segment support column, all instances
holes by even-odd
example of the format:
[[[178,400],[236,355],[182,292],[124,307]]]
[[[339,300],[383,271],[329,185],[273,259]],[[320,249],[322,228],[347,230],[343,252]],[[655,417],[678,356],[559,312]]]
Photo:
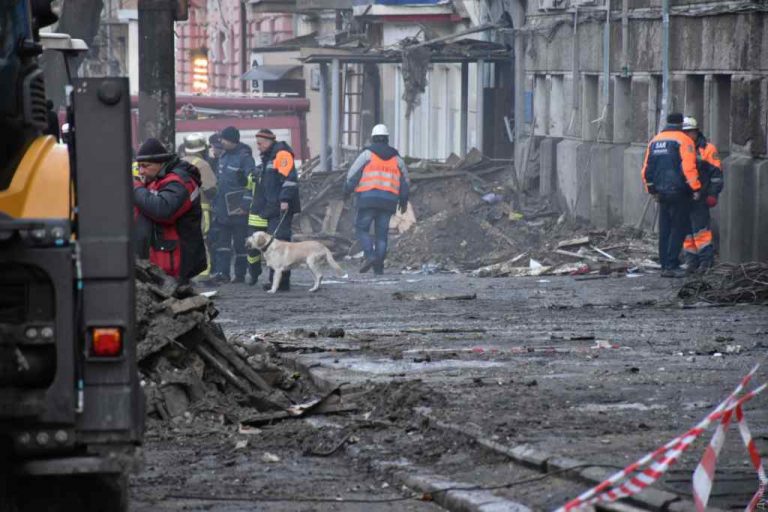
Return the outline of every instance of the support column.
[[[463,157],[467,155],[468,122],[468,101],[469,96],[468,92],[469,82],[469,74],[468,70],[469,66],[468,62],[462,62],[461,67],[461,87],[460,122],[460,156]]]
[[[477,65],[477,77],[476,108],[476,122],[477,144],[477,149],[484,153],[484,95],[485,75],[484,71],[485,67],[485,60],[478,60]]]
[[[401,102],[402,89],[401,85],[400,70],[399,66],[394,65],[394,97],[394,136],[392,139],[395,143],[396,147],[404,148],[406,143],[403,134],[403,128]]]
[[[332,166],[334,170],[340,168],[340,101],[341,97],[340,92],[340,63],[339,59],[333,59],[331,71],[332,75],[331,124],[330,128],[332,145]]]
[[[422,138],[421,142],[422,146],[422,157],[427,159],[432,158],[432,139],[431,112],[432,108],[431,87],[431,81],[432,79],[428,70],[427,73],[427,83],[423,97],[422,106],[423,110],[422,114],[423,118],[423,123]]]
[[[175,61],[173,27],[176,7],[175,2],[168,0],[139,0],[138,9],[139,13],[139,139],[143,141],[150,137],[157,138],[170,150],[175,150]]]
[[[329,158],[329,119],[328,90],[328,65],[323,62],[320,66],[320,86],[321,108],[321,128],[320,169],[326,172],[330,171]]]

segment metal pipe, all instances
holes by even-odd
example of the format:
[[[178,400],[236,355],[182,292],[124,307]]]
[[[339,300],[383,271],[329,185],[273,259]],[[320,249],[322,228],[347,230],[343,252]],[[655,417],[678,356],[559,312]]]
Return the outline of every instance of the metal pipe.
[[[241,49],[241,76],[245,74],[249,69],[248,34],[248,27],[246,7],[245,2],[242,0],[239,3],[240,45]],[[250,81],[245,80],[241,80],[241,89],[243,93],[247,93],[249,91]]]
[[[340,106],[340,59],[333,59],[331,70],[332,76],[331,80],[332,86],[331,111],[331,126],[330,126],[332,146],[332,166],[334,170],[340,168]]]
[[[574,7],[573,30],[573,41],[572,64],[572,110],[579,110],[579,105],[580,101],[578,84],[579,86],[579,46],[578,23],[578,6]]]
[[[393,74],[395,83],[394,87],[394,136],[392,139],[397,147],[404,148],[405,146],[405,140],[403,136],[403,125],[401,103],[402,102],[401,97],[402,93],[401,90],[400,67],[395,65]]]
[[[667,114],[669,94],[669,0],[662,0],[662,7],[663,11],[662,18],[662,100],[660,117],[658,127],[659,129],[664,126]]]
[[[622,7],[622,61],[622,73],[624,77],[628,76],[629,68],[628,60],[629,44],[629,21],[628,16],[629,0],[623,0]]]
[[[321,114],[321,128],[320,169],[327,172],[331,170],[329,164],[328,156],[329,140],[329,119],[328,90],[328,65],[323,62],[320,66],[320,92]]]
[[[476,146],[482,153],[484,146],[483,142],[484,140],[484,75],[485,61],[481,59],[477,61],[477,77],[476,108]]]
[[[461,97],[460,102],[460,156],[464,157],[467,153],[468,121],[468,90],[469,84],[468,69],[469,65],[466,61],[461,64],[461,82],[460,93]]]
[[[603,101],[604,115],[607,115],[610,98],[610,53],[611,49],[610,45],[611,17],[611,0],[606,0],[606,20],[604,30],[603,53],[604,80],[603,87]]]

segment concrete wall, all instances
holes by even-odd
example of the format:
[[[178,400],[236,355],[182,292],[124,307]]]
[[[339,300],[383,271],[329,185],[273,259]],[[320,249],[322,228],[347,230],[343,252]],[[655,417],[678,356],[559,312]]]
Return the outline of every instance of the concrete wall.
[[[588,220],[596,227],[603,229],[624,225],[651,229],[656,215],[657,206],[645,192],[641,178],[641,170],[646,147],[639,145],[601,144],[576,140],[544,137],[540,144],[540,196],[555,197],[559,205],[573,217]],[[723,160],[726,185],[718,205],[712,212],[715,237],[718,242],[720,259],[725,262],[768,261],[768,159],[756,159],[743,155],[732,155]]]
[[[531,33],[525,40],[525,90],[533,92],[534,120],[524,131],[541,137],[540,195],[554,197],[572,216],[590,220],[596,227],[607,228],[621,224],[649,228],[658,210],[643,189],[640,174],[647,141],[658,131],[662,104],[660,1],[640,0],[630,3],[627,27],[621,27],[622,2],[613,2],[610,35],[609,97],[604,96],[603,50],[604,13],[580,8],[576,30],[573,9],[541,10],[538,2],[527,2],[525,22]],[[668,110],[696,116],[700,125],[724,156],[725,190],[713,212],[722,261],[768,260],[768,12],[728,12],[727,5],[707,0],[672,0],[673,12],[670,29],[670,73]],[[678,16],[673,9],[686,7],[686,12],[699,12],[699,16]]]

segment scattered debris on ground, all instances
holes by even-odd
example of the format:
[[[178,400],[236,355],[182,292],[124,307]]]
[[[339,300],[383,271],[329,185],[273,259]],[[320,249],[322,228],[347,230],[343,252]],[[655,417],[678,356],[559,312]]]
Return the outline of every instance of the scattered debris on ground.
[[[660,268],[655,261],[657,249],[654,235],[633,228],[617,228],[597,232],[582,221],[569,219],[553,204],[535,194],[526,195],[510,161],[489,159],[474,148],[463,158],[452,155],[445,162],[407,158],[411,180],[411,202],[408,212],[394,216],[390,225],[390,246],[388,264],[412,271],[427,268],[448,271],[475,271],[475,275],[485,277],[597,274],[601,275],[620,274]],[[342,191],[345,172],[320,172],[312,170],[301,175],[303,211],[299,218],[297,240],[318,240],[326,244],[338,256],[359,256],[360,249],[354,240],[354,209],[352,201],[344,202]]]
[[[256,412],[268,414],[270,418],[301,417],[327,403],[331,397],[312,398],[311,390],[305,388],[298,375],[276,364],[274,347],[260,339],[228,341],[220,326],[214,322],[218,312],[209,298],[195,294],[191,287],[179,285],[156,267],[146,262],[138,262],[136,266],[137,284],[137,356],[147,402],[147,415],[160,419],[178,421],[206,418],[215,422],[241,424],[248,418],[254,426],[261,423],[253,419]],[[335,331],[328,334],[343,336]]]
[[[712,268],[704,274],[695,277],[686,281],[678,293],[678,297],[687,302],[703,302],[726,305],[740,303],[763,304],[768,305],[768,263],[758,262],[741,264],[721,264]]]

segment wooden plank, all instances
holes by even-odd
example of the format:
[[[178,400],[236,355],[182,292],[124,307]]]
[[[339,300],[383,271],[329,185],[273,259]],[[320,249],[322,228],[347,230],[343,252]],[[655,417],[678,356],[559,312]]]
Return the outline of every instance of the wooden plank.
[[[344,208],[344,200],[331,200],[326,208],[325,216],[322,223],[322,233],[335,234],[337,231],[338,224]]]

